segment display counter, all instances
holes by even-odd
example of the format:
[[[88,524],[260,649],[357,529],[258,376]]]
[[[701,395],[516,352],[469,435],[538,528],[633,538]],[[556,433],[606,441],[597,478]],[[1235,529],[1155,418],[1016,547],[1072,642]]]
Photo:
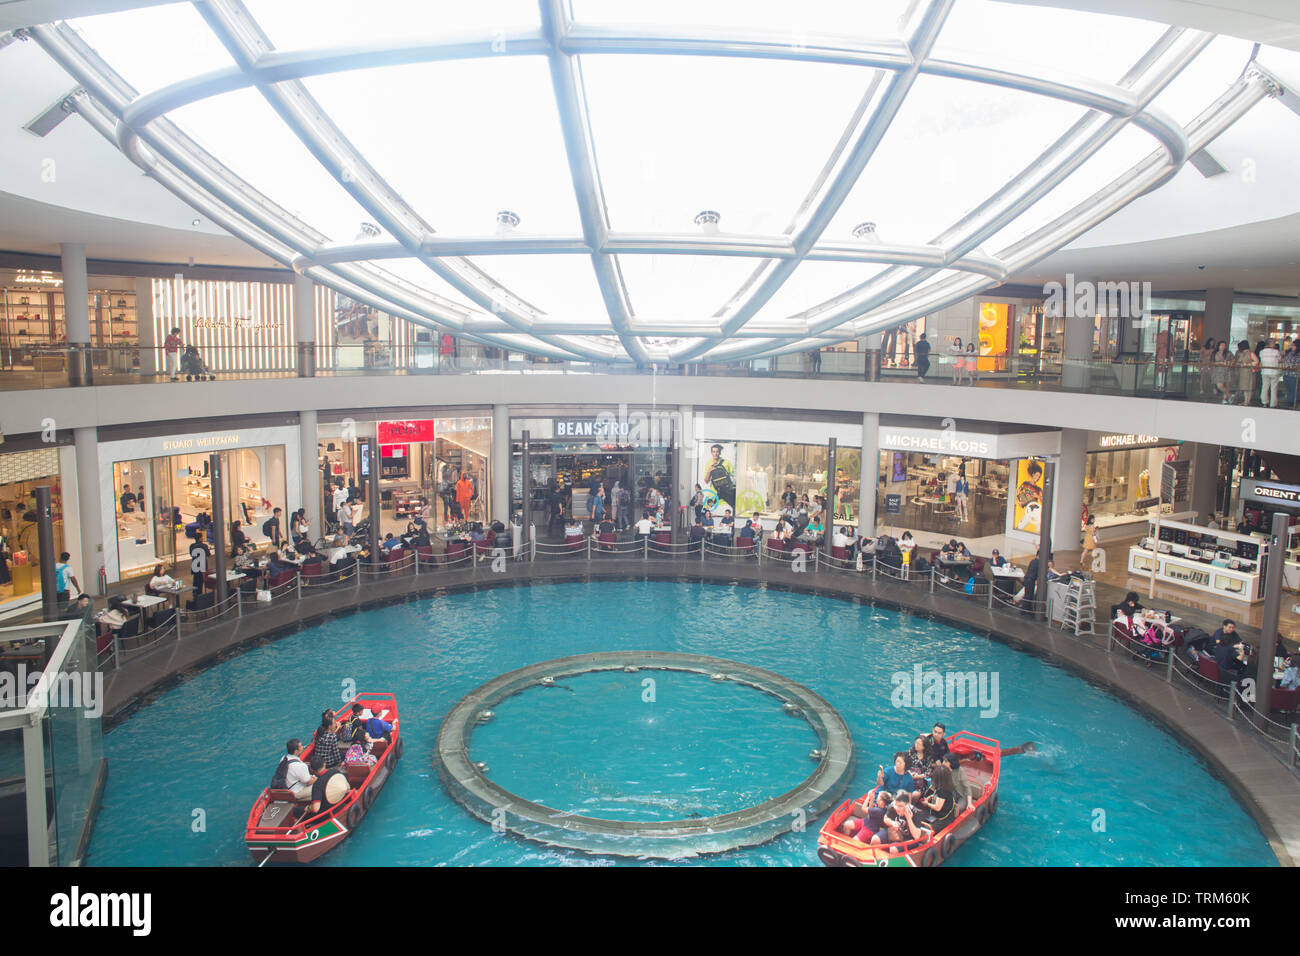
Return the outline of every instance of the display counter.
[[[1251,536],[1162,519],[1159,525],[1159,541],[1153,533],[1129,549],[1128,572],[1145,577],[1154,573],[1157,580],[1204,593],[1248,604],[1263,601],[1264,582],[1261,571],[1266,565],[1269,547],[1266,542]],[[1154,532],[1156,523],[1154,516],[1149,522],[1150,530]]]
[[[1097,544],[1106,544],[1144,534],[1150,517],[1148,511],[1145,509],[1139,513],[1133,513],[1114,515],[1093,515],[1096,532]],[[1162,514],[1161,521],[1186,522],[1194,522],[1198,512],[1186,511]]]

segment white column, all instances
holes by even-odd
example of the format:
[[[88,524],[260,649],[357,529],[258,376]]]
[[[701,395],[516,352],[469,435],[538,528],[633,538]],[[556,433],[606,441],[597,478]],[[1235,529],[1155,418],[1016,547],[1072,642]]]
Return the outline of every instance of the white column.
[[[491,491],[491,520],[508,524],[510,516],[512,463],[509,424],[509,405],[493,404],[493,415],[490,472],[489,480]]]
[[[76,463],[78,513],[82,572],[86,577],[80,579],[84,587],[93,594],[97,592],[99,569],[104,566],[103,515],[100,490],[100,469],[97,434],[95,427],[74,428]],[[110,500],[108,507],[110,514],[114,506]]]
[[[157,374],[165,371],[165,361],[161,352],[163,342],[158,340],[154,325],[152,284],[153,280],[149,278],[137,278],[136,283],[136,308],[138,335],[140,350],[140,370],[142,375]]]
[[[697,475],[694,418],[694,407],[689,405],[679,406],[675,441],[680,448],[679,460],[680,466],[676,481],[677,490],[676,505],[689,505],[694,493],[694,485],[698,479]],[[693,513],[687,520],[693,522]]]
[[[65,312],[64,316],[68,342],[72,344],[89,344],[91,340],[88,304],[88,279],[84,243],[62,243],[61,248],[64,304]]]
[[[858,506],[858,533],[865,537],[874,537],[876,533],[877,515],[877,488],[879,464],[879,412],[864,412],[862,426],[862,447],[860,467],[860,494]]]
[[[1210,515],[1217,512],[1217,498],[1219,471],[1219,460],[1220,446],[1209,443],[1194,443],[1190,448],[1185,444],[1179,457],[1188,457],[1191,461],[1191,495],[1190,508],[1197,512],[1197,522],[1203,524],[1207,523]]]
[[[295,274],[293,282],[293,317],[295,340],[297,347],[297,368],[299,377],[310,377],[315,375],[316,366],[315,284],[311,278],[302,274]]]
[[[1219,341],[1231,338],[1231,316],[1233,304],[1234,292],[1233,288],[1213,288],[1207,290],[1203,324],[1202,339],[1210,337]],[[1230,342],[1230,352],[1235,352],[1236,342]]]
[[[1087,431],[1080,429],[1061,429],[1061,453],[1056,472],[1056,491],[1053,504],[1053,549],[1065,551],[1074,551],[1080,548],[1079,530],[1081,526],[1086,462]]]
[[[1067,315],[1063,320],[1064,326],[1064,349],[1062,379],[1065,388],[1079,389],[1088,387],[1090,379],[1093,339],[1096,327],[1096,320],[1094,316],[1071,316]]]
[[[301,507],[305,509],[311,535],[314,540],[324,535],[325,528],[322,518],[322,482],[317,445],[318,417],[316,410],[299,411]]]

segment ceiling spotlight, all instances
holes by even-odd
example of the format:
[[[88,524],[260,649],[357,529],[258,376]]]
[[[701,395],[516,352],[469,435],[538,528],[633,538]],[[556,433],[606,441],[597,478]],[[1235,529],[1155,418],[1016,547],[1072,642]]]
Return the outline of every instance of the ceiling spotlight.
[[[717,234],[719,231],[720,213],[713,210],[703,210],[694,217],[694,223],[702,229],[706,234]]]
[[[380,230],[378,226],[368,221],[362,221],[359,225],[358,233],[355,239],[374,238],[380,234]]]
[[[511,230],[517,227],[520,223],[520,217],[515,212],[508,210],[499,210],[496,215],[496,220],[501,230]]]
[[[878,234],[875,222],[866,221],[858,224],[852,230],[852,236],[857,239],[872,242],[881,242],[880,238]]]
[[[201,219],[195,218],[191,221],[191,225],[195,227],[199,226],[201,223]]]

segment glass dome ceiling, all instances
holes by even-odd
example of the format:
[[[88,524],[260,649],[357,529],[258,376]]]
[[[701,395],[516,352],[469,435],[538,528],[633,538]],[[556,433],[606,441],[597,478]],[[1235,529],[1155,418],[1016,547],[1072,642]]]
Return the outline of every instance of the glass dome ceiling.
[[[744,0],[663,0],[654,4],[600,0],[503,0],[471,4],[424,0],[211,0],[158,6],[33,27],[24,31],[82,85],[71,105],[127,157],[213,222],[315,280],[387,311],[513,350],[570,358],[643,363],[768,355],[842,341],[940,309],[1024,269],[1175,175],[1191,156],[1278,87],[1252,63],[1251,43],[1140,20],[984,0]]]

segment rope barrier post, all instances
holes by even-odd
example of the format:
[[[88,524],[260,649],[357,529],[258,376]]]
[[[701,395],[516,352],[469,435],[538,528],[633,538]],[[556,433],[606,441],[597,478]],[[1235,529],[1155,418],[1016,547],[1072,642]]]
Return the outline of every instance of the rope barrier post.
[[[1232,719],[1235,701],[1236,687],[1236,680],[1231,680],[1229,683],[1227,718],[1231,721]]]
[[[591,537],[587,535],[586,540],[586,559],[589,563],[591,560]]]
[[[987,585],[988,591],[988,595],[987,606],[990,611],[993,609],[993,604],[994,594],[996,589],[995,584],[995,580],[990,580]]]
[[[817,573],[819,572],[819,562],[820,548],[813,548],[814,560],[814,572]]]
[[[300,569],[295,574],[295,579],[297,598],[300,602],[302,599],[302,574]]]
[[[1296,763],[1297,726],[1293,722],[1290,726],[1289,743],[1290,765],[1294,767]]]
[[[1174,646],[1170,645],[1168,649],[1166,672],[1165,679],[1167,683],[1172,683],[1172,674],[1173,664],[1176,652]]]
[[[699,544],[700,561],[703,565],[705,561],[705,553],[707,545],[707,536],[700,539]]]
[[[871,576],[873,584],[876,582],[877,576],[877,556],[874,552],[872,555],[871,572]]]
[[[237,612],[237,617],[242,617],[242,588],[237,585],[235,589]]]
[[[121,667],[120,659],[120,650],[119,637],[117,631],[112,631],[112,651],[113,667],[115,671]]]
[[[182,635],[181,631],[182,609],[179,598],[177,596],[176,619],[176,628],[178,641],[181,639]]]
[[[359,591],[360,589],[360,584],[361,566],[359,554],[354,563],[355,589]]]
[[[648,546],[650,538],[650,535],[643,535],[643,561],[648,561]]]
[[[929,591],[932,595],[935,590],[935,568],[933,564],[931,564],[929,570]]]
[[[414,576],[417,577],[419,576],[419,553],[418,548],[413,551],[414,563]]]

